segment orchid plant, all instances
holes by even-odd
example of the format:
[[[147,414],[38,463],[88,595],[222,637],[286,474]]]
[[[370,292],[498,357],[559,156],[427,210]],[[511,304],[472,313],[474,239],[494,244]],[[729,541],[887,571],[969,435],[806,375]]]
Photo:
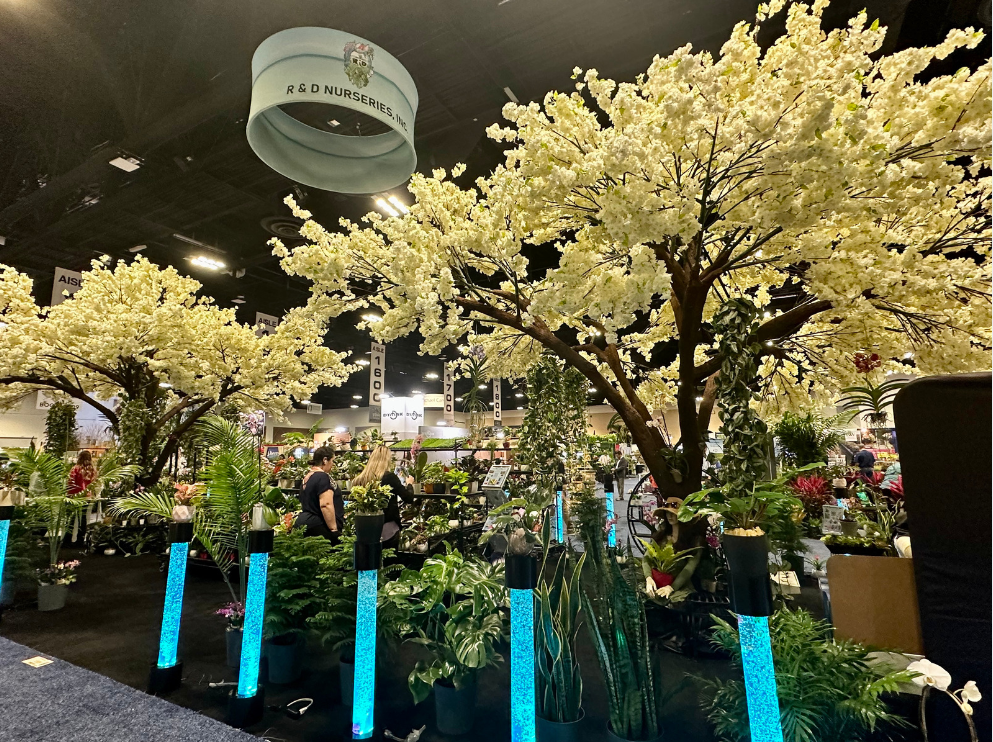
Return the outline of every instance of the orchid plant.
[[[925,709],[932,690],[944,693],[953,700],[964,715],[970,734],[970,742],[978,742],[978,737],[973,718],[972,704],[980,701],[983,697],[975,681],[967,681],[963,687],[956,691],[949,691],[952,679],[950,673],[940,666],[926,659],[921,659],[910,663],[907,668],[908,672],[916,673],[913,682],[922,688],[919,716],[920,725],[925,742],[929,742]]]

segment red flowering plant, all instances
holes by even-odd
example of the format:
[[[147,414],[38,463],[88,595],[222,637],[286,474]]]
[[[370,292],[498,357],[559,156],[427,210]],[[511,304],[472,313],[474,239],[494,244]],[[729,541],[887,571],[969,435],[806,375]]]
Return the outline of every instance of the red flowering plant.
[[[831,484],[827,479],[817,474],[807,476],[799,476],[789,484],[795,495],[801,502],[808,518],[821,518],[823,505],[837,505]]]

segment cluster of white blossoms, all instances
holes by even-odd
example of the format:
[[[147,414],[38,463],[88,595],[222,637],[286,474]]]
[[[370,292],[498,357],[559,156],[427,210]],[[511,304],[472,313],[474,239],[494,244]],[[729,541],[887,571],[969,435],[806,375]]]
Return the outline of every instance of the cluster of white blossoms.
[[[32,388],[72,387],[103,401],[132,389],[134,381],[124,377],[138,367],[148,372],[142,383],[160,385],[173,403],[183,399],[207,401],[226,399],[247,410],[283,411],[291,405],[291,398],[306,399],[321,385],[340,385],[353,369],[342,362],[344,356],[323,346],[324,326],[310,311],[292,310],[271,335],[257,336],[254,327],[236,322],[235,310],[216,307],[212,299],[196,296],[202,285],[169,267],[162,269],[139,256],[133,263],[97,261],[83,275],[82,287],[73,295],[52,308],[39,307],[32,296],[32,280],[12,268],[0,265],[0,382],[0,403],[13,401]]]
[[[990,284],[991,63],[920,83],[917,77],[930,63],[983,40],[978,30],[952,31],[940,45],[875,58],[886,31],[860,13],[847,27],[827,32],[820,27],[825,0],[788,7],[785,34],[764,51],[757,42],[758,24],[739,23],[717,57],[685,47],[655,61],[635,82],[618,84],[577,68],[575,93],[548,93],[542,104],[506,105],[507,126],[491,126],[489,136],[509,144],[505,163],[473,185],[460,187],[442,171],[413,177],[409,188],[416,198],[408,214],[390,219],[371,214],[365,227],[345,222],[340,233],[326,230],[293,204],[310,244],[290,250],[275,242],[285,271],[313,280],[311,311],[325,317],[370,304],[381,308],[384,320],[369,329],[381,341],[420,331],[423,352],[436,353],[468,334],[486,349],[491,375],[521,377],[543,349],[588,360],[621,397],[632,401],[635,388],[650,409],[672,401],[680,381],[698,386],[713,371],[714,339],[707,329],[710,317],[728,297],[749,296],[764,312],[761,332],[766,393],[799,404],[857,381],[853,352],[878,352],[890,370],[902,370],[911,353],[917,373],[934,374],[989,368],[991,339]],[[773,294],[792,294],[798,311],[768,306]],[[669,367],[657,360],[674,344],[680,357]],[[758,22],[783,10],[783,1],[760,9]]]

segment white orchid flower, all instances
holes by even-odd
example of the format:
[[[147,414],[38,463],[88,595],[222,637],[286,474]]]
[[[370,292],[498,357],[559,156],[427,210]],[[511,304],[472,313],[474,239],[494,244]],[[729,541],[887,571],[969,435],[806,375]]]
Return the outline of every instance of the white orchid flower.
[[[920,686],[932,686],[944,691],[948,688],[951,682],[951,675],[942,667],[926,659],[921,659],[909,664],[906,670],[920,674],[912,680]]]
[[[965,685],[960,692],[964,701],[975,702],[982,700],[982,695],[975,681],[970,680]]]

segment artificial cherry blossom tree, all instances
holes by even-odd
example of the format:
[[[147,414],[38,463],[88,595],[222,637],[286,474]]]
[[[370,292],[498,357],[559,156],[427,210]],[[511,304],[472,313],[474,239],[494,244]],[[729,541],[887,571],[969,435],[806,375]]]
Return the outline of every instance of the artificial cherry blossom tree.
[[[32,296],[32,280],[12,268],[0,265],[0,405],[13,402],[33,390],[50,390],[87,403],[104,415],[120,436],[127,425],[138,428],[133,433],[136,463],[143,467],[139,482],[146,485],[156,482],[179,440],[197,420],[223,402],[245,410],[278,413],[290,407],[293,399],[306,399],[321,385],[339,385],[352,369],[342,363],[343,356],[323,346],[324,325],[309,312],[298,309],[290,311],[272,335],[257,336],[253,327],[236,322],[235,310],[218,308],[210,298],[196,296],[201,283],[140,257],[130,264],[95,261],[75,294],[53,308],[39,307]],[[123,418],[128,409],[136,410],[130,421]]]
[[[820,28],[825,1],[789,6],[785,34],[764,51],[756,41],[760,23],[783,8],[783,1],[760,9],[756,24],[739,23],[717,58],[685,47],[655,61],[635,82],[618,84],[577,68],[575,93],[549,93],[541,104],[505,106],[509,127],[491,126],[490,137],[509,143],[504,166],[463,188],[440,172],[411,179],[415,203],[399,218],[368,215],[366,228],[343,220],[341,232],[328,232],[288,199],[296,214],[308,221],[300,232],[310,243],[292,250],[273,242],[287,272],[313,280],[311,311],[323,317],[374,304],[383,318],[368,329],[382,342],[419,330],[424,352],[437,353],[464,336],[485,348],[492,376],[520,377],[547,349],[581,371],[622,417],[661,489],[680,496],[700,488],[703,446],[722,360],[710,319],[729,298],[748,297],[765,315],[753,339],[763,393],[778,405],[809,403],[857,380],[854,352],[876,352],[890,369],[931,375],[990,367],[990,64],[919,82],[929,63],[980,43],[982,32],[954,31],[938,46],[877,56],[886,31],[860,14],[840,31]],[[656,420],[661,407],[676,404],[682,441],[674,441]],[[773,294],[792,297],[773,306]]]

